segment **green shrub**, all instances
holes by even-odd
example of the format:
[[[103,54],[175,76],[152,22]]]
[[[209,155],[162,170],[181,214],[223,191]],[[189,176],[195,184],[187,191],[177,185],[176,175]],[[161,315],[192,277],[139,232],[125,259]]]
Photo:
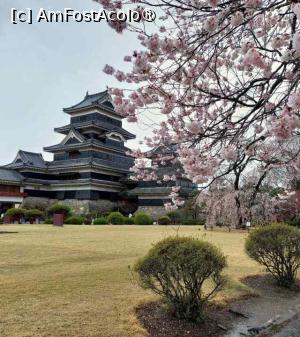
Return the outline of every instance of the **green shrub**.
[[[151,225],[153,224],[153,220],[151,216],[146,213],[140,212],[138,213],[136,213],[134,217],[134,223],[137,225]]]
[[[270,272],[277,281],[278,284],[282,286],[289,287],[295,283],[297,272],[300,266],[300,233],[299,229],[283,224],[274,224],[262,227],[261,227],[252,231],[247,239],[245,247],[248,255],[259,263],[265,266],[268,272]]]
[[[44,221],[44,225],[45,224],[53,225],[53,219],[49,218],[48,218]]]
[[[84,222],[84,218],[81,216],[70,216],[72,217],[68,217],[64,222],[65,224],[74,225],[82,225]]]
[[[286,222],[288,225],[300,228],[300,218],[296,218],[294,219],[286,220]]]
[[[35,219],[40,218],[42,217],[44,213],[41,210],[37,209],[29,209],[25,211],[25,215],[29,218]]]
[[[134,218],[133,217],[129,218],[130,217],[123,217],[123,223],[127,225],[132,225],[136,222],[134,222]]]
[[[108,224],[108,220],[105,218],[98,218],[94,220],[93,224],[96,225],[106,225]]]
[[[163,216],[158,219],[158,224],[161,225],[170,225],[171,223],[171,219],[167,216]]]
[[[56,214],[64,214],[66,216],[70,216],[71,214],[71,208],[68,206],[61,203],[59,203],[52,205],[49,209],[48,207],[47,213],[51,215]]]
[[[186,219],[182,220],[181,224],[183,225],[190,226],[197,225],[201,226],[199,225],[203,225],[205,224],[205,220],[203,219],[195,219],[189,218],[191,219]]]
[[[168,213],[167,214],[167,215],[170,219],[173,224],[181,223],[182,221],[183,216],[182,215],[180,211],[178,210],[174,211],[172,211]]]
[[[193,213],[192,211],[188,211],[183,209],[179,209],[179,210],[169,212],[167,214],[173,224],[190,225],[203,225],[205,224],[205,220],[200,218],[194,214]]]
[[[138,273],[141,286],[152,291],[161,296],[163,300],[170,310],[179,318],[183,318],[194,321],[203,320],[205,308],[208,302],[222,287],[224,283],[224,279],[221,274],[222,270],[226,265],[226,261],[225,257],[219,249],[210,243],[187,237],[170,237],[159,242],[149,251],[147,255],[136,263],[134,270]]]
[[[124,219],[123,215],[119,212],[113,212],[108,215],[107,219],[109,223],[115,225],[119,225],[123,224]]]
[[[6,211],[6,215],[14,218],[20,217],[25,215],[26,211],[25,209],[21,208],[11,208]]]

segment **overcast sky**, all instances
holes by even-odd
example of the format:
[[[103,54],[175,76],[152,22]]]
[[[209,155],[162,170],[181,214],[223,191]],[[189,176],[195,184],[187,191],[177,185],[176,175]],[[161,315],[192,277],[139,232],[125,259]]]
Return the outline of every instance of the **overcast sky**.
[[[77,103],[83,98],[87,90],[91,93],[105,90],[106,86],[112,86],[117,84],[113,78],[102,73],[102,69],[106,63],[122,67],[123,56],[128,54],[133,50],[139,48],[135,36],[129,33],[125,35],[120,35],[107,27],[106,23],[47,23],[21,24],[13,25],[10,21],[11,8],[22,9],[29,7],[36,12],[40,7],[51,10],[60,10],[67,8],[82,10],[98,9],[98,5],[91,0],[0,0],[0,97],[1,101],[0,116],[0,166],[12,161],[19,149],[36,152],[42,152],[42,147],[53,145],[62,140],[62,136],[54,132],[52,128],[68,124],[69,117],[61,111],[63,107],[68,107]],[[128,130],[141,136],[145,134],[145,126],[136,127],[131,124],[125,126]],[[46,160],[50,160],[53,156],[43,153]],[[130,146],[137,146],[136,142]]]

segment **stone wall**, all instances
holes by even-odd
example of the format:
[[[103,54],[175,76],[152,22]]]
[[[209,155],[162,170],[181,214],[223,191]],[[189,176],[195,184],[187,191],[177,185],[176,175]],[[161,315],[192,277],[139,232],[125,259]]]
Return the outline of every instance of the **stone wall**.
[[[29,208],[35,208],[39,209],[44,210],[51,206],[51,205],[56,203],[59,201],[55,199],[44,198],[38,197],[26,197],[23,201],[22,206],[20,206],[28,209]]]
[[[149,214],[154,218],[152,219],[156,220],[162,216],[166,215],[167,213],[167,211],[164,206],[139,206],[137,212],[144,212]]]
[[[62,201],[67,205],[72,209],[74,213],[79,214],[84,214],[97,211],[108,211],[113,209],[117,207],[117,203],[109,201],[110,200],[100,200],[102,199],[96,200],[84,200],[69,199]]]
[[[22,207],[27,208],[36,208],[44,210],[48,208],[52,205],[56,203],[62,203],[68,205],[72,210],[76,214],[84,214],[97,211],[107,211],[115,209],[117,207],[117,203],[109,200],[83,200],[71,199],[61,200],[44,198],[34,197],[26,197],[23,202]]]

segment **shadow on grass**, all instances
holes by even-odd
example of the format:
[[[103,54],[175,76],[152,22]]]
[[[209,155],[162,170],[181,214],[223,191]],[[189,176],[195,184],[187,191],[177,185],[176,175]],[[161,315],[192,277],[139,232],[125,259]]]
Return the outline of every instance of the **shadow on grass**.
[[[291,288],[286,288],[278,286],[274,278],[269,274],[262,274],[260,275],[256,275],[245,277],[239,281],[244,284],[250,288],[256,293],[264,297],[273,297],[275,298],[279,296],[282,297],[289,297],[293,293],[300,293],[300,280]]]
[[[5,234],[18,234],[19,232],[5,231],[0,231],[0,235]]]

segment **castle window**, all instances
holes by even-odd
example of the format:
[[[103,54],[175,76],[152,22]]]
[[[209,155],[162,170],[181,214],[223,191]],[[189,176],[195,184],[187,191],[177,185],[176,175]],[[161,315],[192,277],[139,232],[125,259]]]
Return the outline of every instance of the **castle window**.
[[[80,156],[80,152],[78,151],[72,151],[70,152],[69,153],[69,159],[78,159]]]

